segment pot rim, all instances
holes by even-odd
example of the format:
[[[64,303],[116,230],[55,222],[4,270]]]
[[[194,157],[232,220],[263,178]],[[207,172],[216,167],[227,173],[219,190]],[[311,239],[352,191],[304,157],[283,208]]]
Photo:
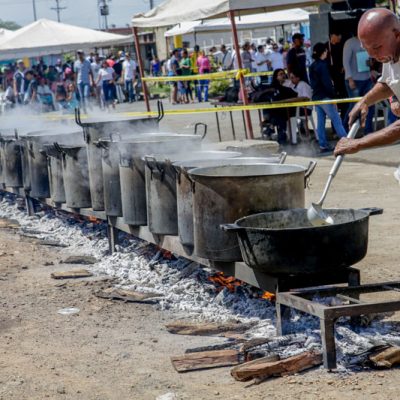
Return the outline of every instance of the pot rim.
[[[286,164],[264,163],[248,163],[250,164],[228,165],[215,166],[207,167],[193,168],[188,171],[189,175],[193,177],[194,181],[197,177],[201,178],[220,179],[226,178],[238,179],[255,177],[289,175],[299,173],[305,173],[308,169],[298,164]],[[239,169],[239,174],[225,173],[221,172],[220,174],[216,175],[208,173],[206,172],[214,170],[217,168],[222,169],[227,168],[225,169],[232,168],[239,168],[239,167],[243,168],[254,167],[260,169],[260,171],[256,173],[246,174],[243,172],[241,175]],[[276,169],[280,169],[281,171],[274,173],[266,173],[262,171],[261,167],[272,167]]]
[[[307,208],[294,208],[296,209],[282,210],[270,211],[258,213],[243,217],[235,221],[235,224],[239,230],[251,231],[256,232],[266,232],[270,233],[279,232],[300,232],[312,230],[324,230],[333,229],[337,227],[341,227],[353,223],[357,223],[362,222],[366,219],[368,219],[370,215],[368,212],[361,209],[345,208],[336,208],[324,209],[327,213],[336,211],[340,210],[344,210],[355,213],[355,219],[351,221],[348,221],[331,225],[314,226],[310,224],[310,226],[296,227],[271,228],[265,227],[254,227],[242,225],[240,224],[243,223],[248,219],[262,215],[275,213],[289,211],[302,210],[307,211]]]

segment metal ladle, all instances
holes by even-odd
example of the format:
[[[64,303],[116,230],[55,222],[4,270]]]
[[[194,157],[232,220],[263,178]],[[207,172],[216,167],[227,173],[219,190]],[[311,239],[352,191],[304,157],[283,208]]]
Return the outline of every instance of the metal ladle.
[[[307,210],[307,217],[313,226],[334,225],[334,219],[329,215],[322,209],[322,205],[326,197],[331,184],[344,158],[344,155],[339,155],[336,159],[334,164],[329,174],[329,176],[322,195],[320,199],[317,203],[313,203]],[[352,126],[346,138],[354,139],[360,126],[360,122],[356,121]]]

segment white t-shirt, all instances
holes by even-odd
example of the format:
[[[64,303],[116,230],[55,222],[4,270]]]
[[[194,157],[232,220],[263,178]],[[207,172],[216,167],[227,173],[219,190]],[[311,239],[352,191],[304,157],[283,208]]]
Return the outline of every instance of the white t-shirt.
[[[135,62],[136,61],[130,60],[131,61],[125,60],[123,63],[124,79],[127,80],[132,80],[134,79],[137,66]]]
[[[400,60],[396,63],[384,63],[382,67],[382,75],[378,81],[385,84],[389,86],[389,87],[393,92],[396,96],[396,97],[400,99]]]
[[[273,51],[267,55],[268,60],[272,63],[271,64],[272,70],[280,69],[284,69],[284,64],[283,55],[278,51]]]
[[[268,71],[268,66],[266,62],[264,62],[268,60],[268,58],[267,54],[263,53],[257,52],[255,56],[256,71],[259,72],[264,72]],[[259,63],[262,63],[260,66]]]
[[[289,87],[293,89],[298,95],[300,97],[305,97],[311,99],[312,97],[312,89],[310,85],[303,81],[300,81],[296,86],[292,83]]]
[[[113,75],[114,71],[113,68],[109,67],[105,68],[101,68],[99,71],[98,75],[100,78],[101,83],[103,83],[105,81],[113,80]]]

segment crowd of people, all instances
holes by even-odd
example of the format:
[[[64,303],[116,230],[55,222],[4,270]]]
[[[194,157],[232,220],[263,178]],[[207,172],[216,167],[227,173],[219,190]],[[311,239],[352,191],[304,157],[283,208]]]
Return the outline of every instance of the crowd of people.
[[[265,45],[257,45],[247,42],[242,45],[240,51],[243,67],[252,72],[269,73],[246,79],[247,95],[252,102],[266,102],[301,99],[318,101],[323,100],[351,98],[362,96],[370,90],[377,81],[381,73],[381,64],[368,56],[356,35],[344,41],[339,30],[331,30],[328,42],[312,44],[304,39],[304,34],[294,33],[290,46],[281,40],[277,43],[271,39],[267,40]],[[208,101],[209,82],[206,75],[211,72],[237,70],[238,66],[235,48],[229,50],[226,45],[221,45],[219,52],[214,46],[207,54],[196,45],[191,53],[186,49],[173,51],[170,58],[157,71],[169,76],[205,75],[204,79],[175,81],[171,82],[171,104],[194,102],[195,96],[198,102]],[[334,132],[339,138],[344,137],[349,129],[349,114],[352,108],[352,104],[342,103],[337,106],[333,104],[320,104],[315,106],[317,117],[317,136],[321,152],[332,152],[327,139],[326,130],[326,116],[331,120]],[[294,110],[275,109],[264,111],[263,133],[270,138],[277,129],[277,139],[282,144],[287,141],[287,122],[293,115]],[[233,80],[233,86],[227,90],[223,100],[230,102],[241,101],[238,80]],[[366,134],[373,132],[372,120],[375,108],[370,107],[364,132]],[[302,115],[311,115],[312,107],[299,110]],[[397,117],[390,113],[391,122]]]
[[[127,101],[132,102],[136,100],[139,83],[137,65],[131,58],[129,53],[120,52],[116,55],[111,54],[106,57],[101,57],[96,53],[90,53],[87,57],[83,50],[77,50],[76,59],[69,62],[64,62],[60,59],[53,65],[46,65],[42,60],[28,69],[23,60],[19,60],[14,64],[10,64],[2,68],[0,75],[0,84],[4,91],[3,100],[8,108],[28,106],[34,110],[41,112],[59,110],[67,113],[72,111],[77,107],[82,107],[85,111],[96,104],[102,109],[115,108],[115,104]]]

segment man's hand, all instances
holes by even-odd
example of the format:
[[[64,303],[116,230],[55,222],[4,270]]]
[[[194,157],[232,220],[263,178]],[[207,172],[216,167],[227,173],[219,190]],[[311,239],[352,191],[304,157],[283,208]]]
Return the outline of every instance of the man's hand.
[[[341,138],[337,144],[334,151],[334,155],[337,156],[347,154],[352,154],[357,153],[360,149],[359,143],[359,139],[358,139]]]
[[[355,105],[349,114],[349,125],[351,126],[357,119],[359,116],[361,119],[361,124],[364,128],[365,124],[365,123],[368,113],[368,107],[366,103],[362,100],[355,104]]]
[[[395,116],[400,117],[400,105],[399,101],[392,101],[390,107],[391,105],[391,110]]]

